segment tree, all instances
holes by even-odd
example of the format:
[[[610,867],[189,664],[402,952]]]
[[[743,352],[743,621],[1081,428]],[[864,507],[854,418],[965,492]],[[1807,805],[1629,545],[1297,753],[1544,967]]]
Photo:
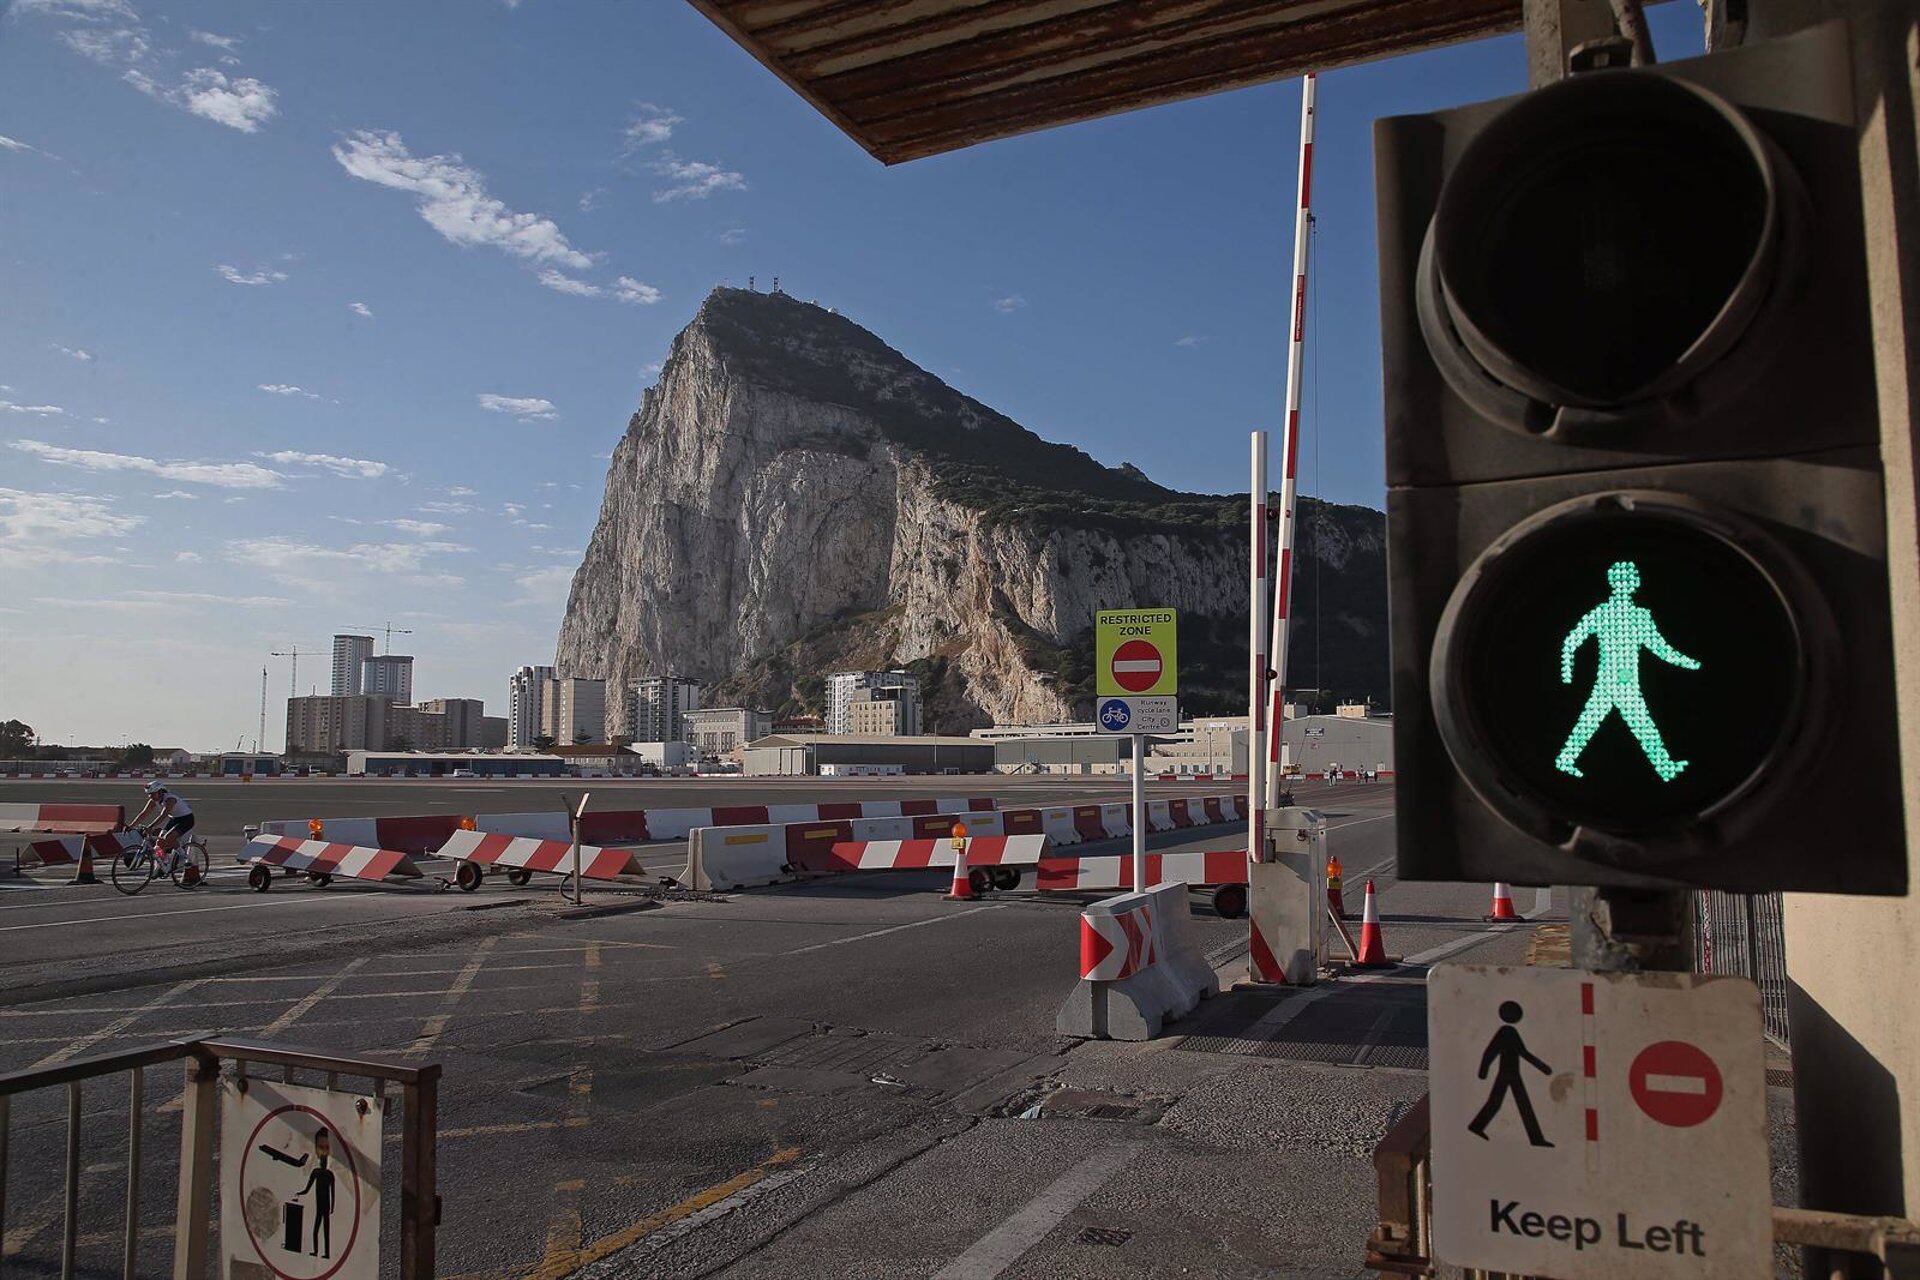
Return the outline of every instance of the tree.
[[[35,734],[32,727],[16,719],[10,719],[0,723],[0,758],[14,759],[31,758],[34,750]]]
[[[133,743],[124,749],[119,756],[118,764],[123,767],[143,768],[153,764],[155,757],[154,749],[149,744]]]
[[[532,740],[532,744],[537,751],[545,752],[550,750],[557,745],[557,739],[548,735],[539,735]]]

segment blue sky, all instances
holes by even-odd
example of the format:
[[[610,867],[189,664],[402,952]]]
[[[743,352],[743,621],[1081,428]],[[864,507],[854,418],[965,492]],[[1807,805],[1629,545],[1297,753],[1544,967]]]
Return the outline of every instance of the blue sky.
[[[1281,399],[1299,86],[1283,83],[1042,133],[889,169],[880,167],[679,0],[410,0],[404,4],[15,0],[0,18],[0,567],[0,716],[26,719],[48,739],[231,747],[256,735],[261,665],[271,664],[266,745],[280,746],[291,667],[270,650],[322,650],[332,632],[392,621],[414,630],[394,650],[416,654],[416,696],[479,696],[501,714],[511,667],[550,659],[566,587],[596,516],[607,456],[670,342],[711,286],[757,278],[845,311],[926,367],[1035,430],[1184,489],[1243,490],[1246,430],[1274,424]],[[1370,121],[1521,89],[1521,45],[1510,37],[1322,76],[1303,491],[1379,506],[1382,496]],[[1698,52],[1698,15],[1688,4],[1653,11],[1663,55]],[[300,664],[300,692],[327,679],[319,655]]]

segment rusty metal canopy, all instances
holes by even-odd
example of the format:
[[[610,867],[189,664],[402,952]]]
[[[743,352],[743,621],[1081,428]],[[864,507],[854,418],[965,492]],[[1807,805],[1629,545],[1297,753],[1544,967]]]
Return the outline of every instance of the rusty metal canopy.
[[[1034,130],[1514,29],[1522,22],[1522,0],[690,0],[707,16],[875,157],[891,164]]]

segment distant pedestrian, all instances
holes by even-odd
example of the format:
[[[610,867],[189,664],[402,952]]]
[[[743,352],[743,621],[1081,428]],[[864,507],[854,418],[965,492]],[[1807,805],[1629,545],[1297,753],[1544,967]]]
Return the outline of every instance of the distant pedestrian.
[[[1340,776],[1341,771],[1338,763],[1330,763],[1326,772],[1326,785],[1330,787],[1335,785]]]

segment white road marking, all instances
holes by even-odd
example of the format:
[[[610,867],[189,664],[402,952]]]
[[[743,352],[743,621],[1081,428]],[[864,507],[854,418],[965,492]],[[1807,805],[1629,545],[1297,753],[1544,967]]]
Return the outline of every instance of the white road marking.
[[[455,1007],[468,990],[498,940],[497,936],[483,939],[476,947],[469,961],[445,993],[442,1008],[428,1019],[420,1034],[403,1052],[403,1057],[421,1057],[431,1051],[452,1018]]]
[[[1329,832],[1353,826],[1392,818],[1396,816],[1393,812],[1386,813],[1339,823],[1330,823],[1327,828]],[[1383,867],[1388,863],[1383,862],[1377,865]]]
[[[312,905],[350,902],[356,899],[343,896],[336,897],[328,895],[310,898],[291,899],[172,911],[165,911],[110,917],[112,923],[165,917],[186,916],[234,910],[258,910],[278,906],[290,906],[305,903]],[[100,923],[101,917],[82,917],[22,925],[0,926],[0,932],[24,931],[75,924]]]
[[[1005,1272],[1023,1255],[1042,1240],[1081,1203],[1138,1154],[1142,1145],[1130,1142],[1100,1148],[1055,1180],[1030,1202],[936,1273],[932,1280],[992,1280]]]
[[[886,935],[913,928],[959,918],[985,911],[1000,909],[1009,904],[1002,903],[983,906],[954,913],[881,929],[787,951],[785,955],[797,955]]]
[[[31,1065],[27,1070],[37,1070],[59,1065],[81,1055],[95,1045],[121,1033],[142,1017],[170,1001],[174,996],[185,993],[200,985],[203,980],[193,979],[175,985],[146,1003],[131,1010],[108,1024],[73,1041]]]
[[[299,1019],[334,992],[340,985],[368,962],[368,958],[362,957],[350,961],[334,974],[264,1028],[261,1038],[271,1038]]]
[[[1534,890],[1535,898],[1533,907],[1522,914],[1524,918],[1530,920],[1535,919],[1551,910],[1552,887],[1539,887]]]

